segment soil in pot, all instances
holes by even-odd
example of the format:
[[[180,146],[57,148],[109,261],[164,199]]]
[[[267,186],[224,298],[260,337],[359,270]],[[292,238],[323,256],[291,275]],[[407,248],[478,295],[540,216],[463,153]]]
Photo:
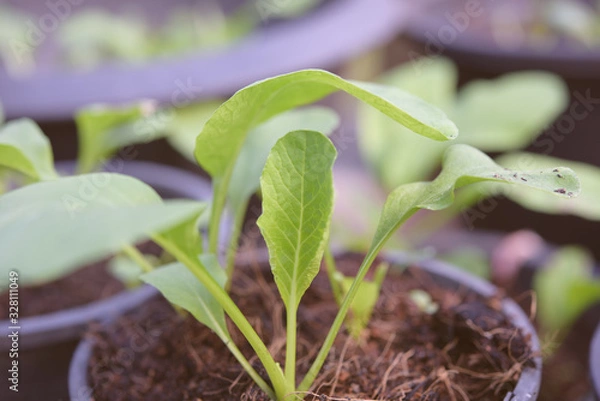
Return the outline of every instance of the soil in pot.
[[[66,276],[46,284],[19,288],[19,318],[35,317],[67,310],[109,298],[125,290],[125,285],[109,272],[108,259],[84,267]],[[59,400],[67,398],[68,391],[66,378],[71,357],[79,339],[75,337],[66,341],[38,345],[33,348],[20,349],[18,359],[20,370],[19,379],[21,384],[18,393],[14,393],[5,386],[0,387],[0,399],[22,400],[45,399]],[[9,294],[6,290],[0,296],[0,321],[8,319],[9,303]],[[12,361],[6,351],[0,357],[0,368],[8,370]],[[145,243],[139,247],[145,253],[156,253],[158,248],[153,243]]]
[[[529,340],[500,313],[500,298],[485,299],[469,291],[451,291],[436,284],[429,275],[418,269],[410,269],[398,274],[390,274],[386,280],[370,326],[359,343],[344,334],[339,335],[312,393],[306,395],[307,400],[351,399],[438,400],[503,400],[508,391],[513,389],[524,367],[533,365]],[[88,336],[95,344],[88,369],[89,382],[94,401],[243,400],[267,400],[242,371],[216,336],[191,318],[180,318],[165,301],[158,299],[108,326],[98,326]],[[284,310],[269,272],[257,266],[236,273],[234,299],[282,363],[284,350]],[[299,374],[306,372],[337,310],[326,276],[320,273],[306,295],[299,312]],[[439,306],[439,311],[431,315],[422,313],[410,299],[409,290],[425,289]],[[338,259],[338,267],[346,273],[356,270],[360,261],[351,255]],[[244,344],[240,334],[232,330],[236,343]],[[260,363],[253,361],[260,373]],[[250,349],[242,347],[248,355]]]

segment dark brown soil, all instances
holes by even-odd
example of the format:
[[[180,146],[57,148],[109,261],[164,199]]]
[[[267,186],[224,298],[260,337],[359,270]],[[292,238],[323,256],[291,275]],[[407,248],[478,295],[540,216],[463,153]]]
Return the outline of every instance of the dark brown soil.
[[[411,269],[401,274],[389,274],[373,318],[361,341],[357,343],[344,333],[340,334],[311,393],[289,399],[326,400],[345,400],[362,399],[455,401],[468,400],[503,400],[507,391],[513,389],[523,367],[532,363],[528,340],[499,313],[499,299],[484,299],[465,291],[449,291],[438,286],[420,270]],[[191,318],[180,318],[163,300],[156,300],[134,314],[120,319],[108,328],[96,327],[90,335],[96,342],[90,365],[89,375],[94,401],[199,401],[263,400],[267,399],[238,366],[215,335]],[[268,274],[262,274],[256,267],[236,274],[234,298],[280,362],[284,360],[284,308],[277,300],[276,288]],[[299,312],[299,376],[306,372],[337,311],[325,275],[321,273],[307,293]],[[421,313],[408,296],[408,291],[415,288],[426,289],[441,307],[433,316]],[[357,268],[357,260],[346,258],[337,263],[346,271]],[[252,355],[239,333],[232,330],[235,340],[247,355]],[[259,362],[255,358],[250,361],[262,372]]]
[[[115,295],[124,289],[123,284],[107,271],[107,262],[100,262],[81,269],[67,276],[43,285],[19,288],[19,313],[21,317],[36,316],[80,306],[86,304]],[[7,319],[9,296],[8,292],[3,292],[0,296],[0,319]]]
[[[125,289],[123,283],[116,278],[108,271],[108,259],[84,267],[64,277],[42,285],[19,288],[19,313],[20,317],[38,316],[83,305],[113,296]],[[0,294],[0,319],[8,319],[8,309],[9,295],[6,291]],[[158,254],[159,250],[158,246],[148,241],[138,247],[145,253]]]

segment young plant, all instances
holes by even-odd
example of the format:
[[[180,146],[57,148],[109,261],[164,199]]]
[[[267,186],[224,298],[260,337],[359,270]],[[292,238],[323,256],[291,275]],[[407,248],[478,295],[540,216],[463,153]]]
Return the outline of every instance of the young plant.
[[[258,222],[268,246],[272,271],[287,312],[286,328],[287,336],[285,368],[281,368],[227,293],[200,260],[192,257],[190,250],[182,251],[178,244],[155,235],[155,239],[182,263],[168,271],[158,269],[143,276],[144,280],[156,286],[170,300],[211,325],[221,322],[217,334],[227,343],[226,326],[215,316],[228,315],[255,351],[272,384],[266,389],[263,380],[256,383],[272,397],[281,400],[292,394],[308,390],[316,377],[348,313],[374,259],[394,231],[418,209],[442,209],[452,204],[454,189],[476,182],[491,181],[529,186],[560,196],[568,195],[554,192],[559,185],[566,186],[573,197],[578,191],[578,182],[570,170],[564,169],[563,182],[550,170],[527,173],[509,172],[475,149],[462,145],[449,148],[444,160],[442,173],[432,182],[421,182],[403,185],[392,192],[385,206],[371,246],[352,284],[347,287],[341,302],[340,310],[309,371],[298,386],[295,367],[296,353],[297,309],[304,293],[316,275],[326,247],[333,201],[331,166],[336,155],[331,142],[322,134],[310,131],[294,131],[279,139],[268,157],[262,175],[263,213]],[[316,100],[340,88],[370,104],[421,134],[439,139],[456,136],[452,124],[437,110],[397,90],[376,85],[344,81],[334,75],[320,71],[302,71],[262,81],[243,89],[222,105],[207,122],[197,140],[196,156],[202,166],[212,175],[215,188],[209,235],[209,254],[217,254],[216,237],[221,213],[230,191],[231,178],[240,154],[254,125],[284,110]],[[174,297],[187,291],[197,293],[202,286],[206,291],[204,304],[214,307],[208,317],[205,308],[201,311],[192,293],[182,301]],[[192,286],[189,275],[184,275],[185,267],[200,281]]]
[[[306,130],[281,133],[265,161],[246,161],[263,165],[260,186],[263,197],[263,213],[258,223],[268,247],[271,270],[286,311],[286,342],[285,363],[282,367],[225,289],[226,279],[218,262],[218,232],[227,199],[231,200],[233,178],[240,155],[252,142],[249,137],[258,125],[285,111],[317,100],[340,89],[373,106],[418,134],[437,140],[446,140],[457,136],[456,127],[442,112],[422,101],[399,90],[379,85],[348,81],[325,71],[306,70],[267,79],[240,90],[213,113],[198,137],[195,154],[200,164],[213,178],[214,194],[209,227],[209,247],[205,251],[196,225],[199,209],[198,205],[180,204],[150,205],[171,216],[165,208],[173,207],[180,213],[176,222],[170,220],[164,227],[152,226],[162,213],[148,217],[144,227],[131,227],[125,232],[137,234],[144,231],[178,262],[142,275],[143,280],[158,288],[170,302],[188,311],[221,339],[253,380],[273,400],[283,400],[309,390],[324,363],[336,337],[357,299],[371,266],[384,245],[398,228],[419,209],[440,210],[452,205],[455,191],[470,184],[486,181],[531,187],[557,196],[570,197],[579,194],[579,184],[571,169],[561,169],[561,179],[550,169],[528,172],[508,171],[474,148],[464,145],[451,146],[445,153],[441,172],[433,181],[404,184],[392,191],[383,208],[376,232],[352,283],[343,287],[339,310],[308,371],[301,379],[296,376],[297,312],[303,296],[317,274],[329,239],[334,192],[332,167],[337,154],[332,143],[323,133]],[[225,320],[226,315],[242,334],[263,366],[268,379],[258,373],[233,342]],[[19,198],[20,204],[28,204],[27,199],[38,199],[44,189],[43,196],[60,199],[60,190],[74,190],[71,186],[60,188],[66,178],[46,183],[39,183],[14,192],[21,194],[30,187],[35,189]],[[12,229],[22,223],[26,229],[18,234],[21,241],[34,235],[37,220],[32,221],[27,213],[19,213],[12,218]],[[83,208],[88,230],[105,223],[104,214],[95,219],[94,209]],[[133,195],[133,185],[117,198],[121,202]],[[65,264],[72,261],[73,255],[62,255],[59,259]],[[116,218],[106,219],[107,225],[124,217],[116,212]],[[65,244],[54,242],[55,249],[65,251]],[[122,245],[139,238],[122,238]],[[7,247],[0,250],[9,254],[15,250]],[[66,240],[61,226],[59,241]],[[15,262],[20,258],[12,254],[10,261]],[[9,232],[3,229],[0,218],[0,233]],[[86,248],[88,258],[94,249]]]

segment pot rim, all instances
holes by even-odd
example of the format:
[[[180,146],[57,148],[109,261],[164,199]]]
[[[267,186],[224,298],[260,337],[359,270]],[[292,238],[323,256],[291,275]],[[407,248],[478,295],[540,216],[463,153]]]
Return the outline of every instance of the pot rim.
[[[595,392],[595,396],[597,400],[600,400],[600,323],[595,332],[590,349],[590,372],[593,388]]]
[[[532,358],[536,367],[527,367],[523,370],[514,390],[505,396],[504,401],[516,401],[535,400],[539,391],[541,380],[541,372],[542,362],[540,346],[536,331],[523,310],[510,298],[503,298],[502,303],[502,311],[513,324],[522,331],[525,336],[529,335],[533,352],[538,356]],[[498,288],[486,281],[470,274],[448,263],[433,259],[416,261],[408,253],[400,251],[393,252],[383,252],[382,256],[387,260],[395,264],[406,264],[415,265],[442,280],[463,286],[486,298],[498,293]],[[89,389],[87,373],[89,360],[94,346],[92,339],[83,339],[77,347],[70,365],[69,374],[69,392],[71,401],[89,401],[94,389]],[[261,249],[251,255],[264,259],[266,253]]]
[[[499,71],[529,69],[540,69],[552,71],[567,77],[580,79],[585,78],[597,79],[600,66],[600,48],[587,51],[576,50],[562,42],[550,50],[544,50],[536,51],[530,48],[505,49],[489,41],[481,40],[479,35],[474,32],[470,33],[468,29],[458,32],[456,38],[448,43],[442,42],[442,55],[446,52],[471,66],[493,71]],[[464,10],[464,4],[459,8],[453,8],[437,0],[431,0],[424,12],[407,26],[407,34],[419,43],[423,43],[432,40],[425,35],[438,33],[438,37],[433,38],[439,42],[439,29],[445,25],[451,25],[450,21],[443,12],[456,12]],[[436,7],[435,11],[427,12],[432,6]]]
[[[137,289],[130,291],[126,290],[111,297],[68,309],[37,316],[24,317],[19,319],[19,345],[21,349],[29,349],[73,339],[78,338],[91,321],[103,321],[114,317],[138,306],[158,293],[153,287],[145,285]],[[157,190],[169,191],[185,198],[200,200],[210,199],[211,193],[210,183],[202,177],[181,169],[150,162],[130,161],[122,163],[117,172],[135,177],[145,182]],[[7,337],[12,331],[9,319],[0,321],[0,350],[10,349],[10,343]],[[58,170],[73,171],[76,162],[70,161],[56,163]]]
[[[11,79],[4,70],[0,70],[0,85],[2,92],[12,94],[3,99],[4,112],[8,118],[25,116],[47,121],[71,118],[73,112],[83,105],[99,102],[120,103],[132,101],[141,98],[151,98],[167,103],[182,90],[176,85],[184,76],[188,85],[202,88],[201,93],[194,94],[194,101],[226,96],[253,82],[271,76],[306,68],[322,68],[334,66],[381,43],[391,40],[410,17],[410,2],[394,0],[335,0],[322,5],[304,18],[275,24],[256,31],[232,46],[206,54],[185,55],[171,59],[151,61],[143,65],[103,65],[88,73],[76,73],[64,71],[38,73],[27,79]],[[324,43],[323,36],[331,39]]]

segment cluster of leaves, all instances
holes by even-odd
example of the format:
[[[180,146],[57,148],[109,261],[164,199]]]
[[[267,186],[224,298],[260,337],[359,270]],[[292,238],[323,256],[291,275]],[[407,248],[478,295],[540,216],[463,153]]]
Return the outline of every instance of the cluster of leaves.
[[[126,12],[118,14],[99,8],[89,8],[76,12],[62,22],[56,37],[66,64],[80,69],[91,69],[108,61],[120,61],[130,63],[138,63],[157,57],[164,57],[201,50],[208,51],[227,46],[242,38],[266,20],[295,18],[309,11],[319,4],[321,0],[282,1],[254,0],[246,2],[231,13],[225,13],[217,1],[174,7],[158,27],[151,24],[143,11],[129,8]],[[11,75],[25,75],[34,71],[37,45],[30,37],[34,17],[14,7],[2,6],[0,10],[0,57]]]
[[[521,205],[532,210],[550,213],[572,214],[595,220],[600,219],[597,204],[593,199],[600,189],[597,183],[600,176],[600,169],[580,163],[517,151],[531,143],[567,106],[568,94],[565,84],[555,75],[542,72],[523,72],[508,74],[493,80],[481,80],[470,82],[457,93],[457,69],[449,60],[442,58],[431,58],[397,68],[382,77],[382,82],[407,91],[439,107],[446,112],[457,125],[461,133],[456,142],[472,145],[483,151],[498,154],[496,161],[505,167],[531,170],[558,165],[565,165],[576,169],[586,191],[583,196],[572,203],[541,195],[534,191],[527,190],[509,191],[502,187],[484,184],[472,187],[461,194],[452,207],[442,214],[424,218],[417,227],[413,227],[410,239],[413,245],[430,235],[459,214],[485,198],[501,194]],[[359,115],[359,149],[362,156],[383,187],[389,190],[399,185],[416,180],[427,179],[438,170],[444,153],[449,145],[445,143],[431,144],[401,127],[397,127],[387,118],[365,107],[361,107]],[[379,207],[372,198],[363,202],[375,209]],[[357,190],[356,197],[364,198],[364,194]]]
[[[356,314],[350,322],[354,334],[364,325],[372,307],[355,301],[361,296],[373,303],[387,267],[381,266],[372,286],[365,286],[365,278],[379,252],[397,229],[420,209],[441,210],[452,205],[456,191],[471,184],[487,181],[533,188],[555,196],[570,197],[579,194],[579,182],[571,170],[563,168],[560,179],[552,169],[529,171],[507,171],[477,149],[461,143],[445,150],[440,174],[431,181],[410,182],[398,186],[390,194],[384,206],[370,246],[355,277],[349,278],[338,275],[332,263],[329,268],[339,305],[339,311],[307,374],[298,382],[296,375],[297,312],[303,296],[318,272],[328,246],[333,208],[333,166],[337,153],[333,144],[323,133],[314,130],[330,131],[337,123],[336,118],[323,109],[293,110],[321,99],[334,92],[343,91],[376,109],[415,134],[437,141],[455,139],[458,129],[441,110],[410,94],[394,87],[348,80],[322,70],[304,70],[263,80],[241,89],[212,113],[197,138],[194,155],[200,166],[213,178],[213,197],[211,207],[192,201],[162,201],[151,188],[131,178],[109,173],[97,173],[42,181],[0,196],[0,210],[9,211],[0,217],[0,252],[3,256],[3,266],[20,269],[29,280],[39,280],[45,273],[71,269],[84,263],[124,249],[147,270],[142,279],[159,289],[169,301],[187,311],[216,333],[262,390],[272,399],[282,400],[292,393],[308,391],[326,359],[336,337],[351,310]],[[219,257],[219,231],[227,203],[231,205],[237,220],[249,197],[260,187],[263,200],[263,213],[258,222],[269,251],[271,269],[286,312],[286,360],[283,369],[228,294],[226,283],[231,281],[232,269],[222,269]],[[167,266],[154,268],[132,250],[131,244],[148,236],[176,260]],[[253,367],[231,339],[226,322],[227,316],[254,350],[268,377],[268,383]],[[198,229],[199,218],[204,211],[209,212],[208,243],[206,247]],[[79,208],[71,211],[64,203],[70,197],[79,197]],[[229,254],[235,252],[240,229],[234,229]],[[294,127],[299,121],[311,127]],[[90,185],[99,191],[87,191]],[[33,246],[37,252],[26,251]]]

